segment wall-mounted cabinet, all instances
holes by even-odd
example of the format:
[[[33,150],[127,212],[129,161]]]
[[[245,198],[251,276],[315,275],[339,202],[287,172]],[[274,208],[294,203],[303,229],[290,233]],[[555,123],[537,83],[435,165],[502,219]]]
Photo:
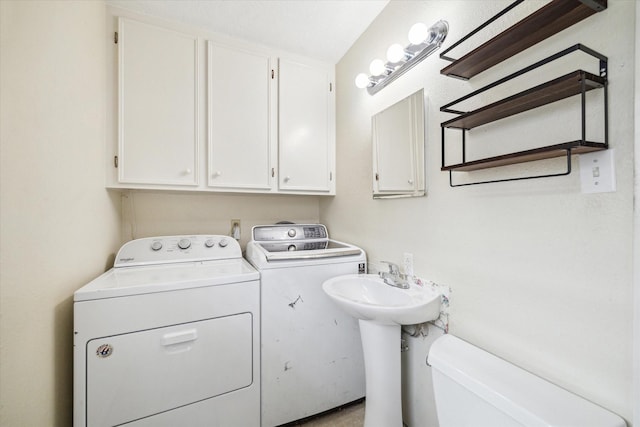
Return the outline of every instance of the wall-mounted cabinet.
[[[227,40],[218,40],[205,34],[178,31],[131,18],[115,16],[118,27],[114,47],[117,51],[117,73],[114,82],[118,96],[114,103],[117,110],[117,142],[107,141],[114,160],[107,174],[107,187],[112,188],[335,195],[335,117],[334,66],[284,54],[278,51]]]
[[[373,198],[379,198],[425,196],[425,103],[424,89],[418,91],[376,114],[372,118],[373,178]]]

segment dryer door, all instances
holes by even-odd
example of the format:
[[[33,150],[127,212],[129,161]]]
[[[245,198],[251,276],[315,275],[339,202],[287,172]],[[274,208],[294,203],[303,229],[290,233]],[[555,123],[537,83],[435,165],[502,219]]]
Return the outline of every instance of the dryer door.
[[[252,313],[234,315],[108,337],[93,339],[87,343],[87,425],[117,425],[146,417],[249,386],[253,382],[252,361]]]

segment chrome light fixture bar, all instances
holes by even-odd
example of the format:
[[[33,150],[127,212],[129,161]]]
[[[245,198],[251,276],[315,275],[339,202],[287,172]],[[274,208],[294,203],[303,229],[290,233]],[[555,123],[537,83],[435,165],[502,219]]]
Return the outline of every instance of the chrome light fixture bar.
[[[369,94],[373,95],[388,85],[420,62],[440,47],[446,37],[449,27],[447,21],[441,20],[428,28],[422,23],[413,24],[409,32],[409,45],[403,48],[400,44],[393,44],[387,51],[387,63],[377,58],[370,63],[370,75],[363,73],[359,74],[355,80],[356,86],[360,88],[366,88]]]

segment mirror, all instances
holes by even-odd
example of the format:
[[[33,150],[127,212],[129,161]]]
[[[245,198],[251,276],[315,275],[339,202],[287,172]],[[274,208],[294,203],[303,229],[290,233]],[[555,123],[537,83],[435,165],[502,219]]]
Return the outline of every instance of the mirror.
[[[382,198],[415,197],[425,195],[425,106],[424,90],[422,89],[376,114],[372,118],[373,176],[373,198]]]

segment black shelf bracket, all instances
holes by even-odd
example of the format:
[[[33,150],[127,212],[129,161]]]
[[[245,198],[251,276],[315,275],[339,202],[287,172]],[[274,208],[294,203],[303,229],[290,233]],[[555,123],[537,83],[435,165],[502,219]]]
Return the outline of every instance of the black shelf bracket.
[[[553,0],[486,42],[467,53],[460,58],[453,58],[448,55],[450,51],[466,41],[525,1],[517,0],[512,3],[449,47],[440,54],[440,58],[452,63],[441,70],[441,74],[451,77],[467,80],[551,36],[558,33],[584,19],[607,8],[607,0]]]
[[[607,57],[581,44],[576,44],[464,96],[441,107],[442,112],[453,113],[459,117],[441,123],[442,171],[449,171],[449,182],[452,187],[563,176],[571,173],[571,155],[608,149],[608,124]],[[579,139],[573,141],[516,152],[483,159],[471,160],[467,159],[467,140],[466,133],[471,129],[551,103],[580,94],[580,117],[581,123]],[[580,70],[575,71],[468,113],[451,107],[571,53],[577,51],[584,52],[599,61],[599,76]],[[453,183],[453,172],[466,172],[552,158],[567,156],[567,169],[558,173],[457,184]],[[586,133],[586,92],[593,89],[603,89],[604,142],[587,141]],[[446,164],[446,131],[449,128],[461,131],[461,164]]]
[[[509,178],[490,180],[481,181],[456,184],[453,183],[453,170],[449,170],[449,183],[450,187],[459,187],[486,184],[505,182],[526,180],[535,179],[555,177],[561,176],[565,176],[570,174],[572,170],[571,153],[572,149],[566,149],[566,170],[558,173],[530,176]]]
[[[453,62],[457,61],[459,59],[452,58],[446,55],[447,53],[466,41],[477,33],[482,30],[517,6],[525,0],[517,0],[511,4],[488,20],[476,28],[459,40],[453,44],[445,50],[440,53],[440,58],[448,61]],[[450,77],[459,78],[463,80],[469,80],[466,78],[460,77],[453,75]]]
[[[490,84],[442,106],[439,111],[457,114],[459,115],[469,113],[462,111],[450,109],[450,107],[471,98],[518,77],[576,51],[581,51],[599,60],[599,75],[606,79],[608,71],[607,57],[582,44],[576,44],[572,46],[526,67],[502,78]]]

